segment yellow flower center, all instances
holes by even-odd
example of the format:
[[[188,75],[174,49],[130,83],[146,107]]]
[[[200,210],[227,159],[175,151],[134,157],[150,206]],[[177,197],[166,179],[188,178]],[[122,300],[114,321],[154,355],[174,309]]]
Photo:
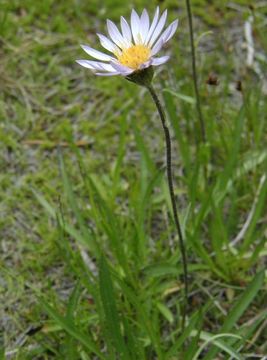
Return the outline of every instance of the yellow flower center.
[[[150,57],[151,52],[149,48],[143,45],[134,45],[129,48],[122,50],[122,54],[118,55],[117,57],[120,63],[123,65],[135,70],[139,69],[141,64],[145,63]]]

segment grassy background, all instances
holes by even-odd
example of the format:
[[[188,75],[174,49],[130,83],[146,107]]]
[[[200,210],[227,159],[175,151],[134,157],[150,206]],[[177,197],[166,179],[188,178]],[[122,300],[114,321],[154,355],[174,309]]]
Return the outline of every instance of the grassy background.
[[[161,94],[172,129],[177,200],[186,238],[190,265],[190,307],[187,333],[180,335],[180,306],[182,299],[181,267],[164,173],[164,143],[159,119],[146,91],[119,78],[106,79],[98,78],[74,63],[76,58],[86,58],[79,46],[80,42],[98,46],[95,33],[103,30],[106,17],[118,22],[121,13],[128,19],[132,6],[141,11],[145,3],[135,0],[131,5],[121,1],[61,1],[3,0],[0,4],[0,133],[1,140],[0,209],[1,245],[0,312],[3,349],[9,359],[91,359],[95,358],[150,359],[196,359],[198,349],[215,334],[230,333],[214,347],[203,346],[202,359],[263,358],[266,348],[264,337],[264,290],[262,270],[266,253],[266,157],[266,55],[267,44],[264,34],[267,8],[259,4],[253,8],[244,0],[234,2],[197,0],[193,1],[195,21],[200,89],[208,141],[207,145],[197,149],[198,126],[194,103],[187,18],[184,3],[171,0],[160,3],[161,9],[169,8],[169,22],[178,16],[180,23],[179,31],[166,50],[172,54],[171,62],[157,70],[155,86]],[[256,56],[253,70],[247,68],[243,23],[252,15]],[[215,74],[220,82],[216,87],[206,84],[210,74]],[[205,182],[203,166],[208,167],[209,183]],[[157,2],[151,1],[148,9],[153,12]],[[238,81],[242,81],[242,91],[237,90]],[[103,252],[106,260],[99,261]]]

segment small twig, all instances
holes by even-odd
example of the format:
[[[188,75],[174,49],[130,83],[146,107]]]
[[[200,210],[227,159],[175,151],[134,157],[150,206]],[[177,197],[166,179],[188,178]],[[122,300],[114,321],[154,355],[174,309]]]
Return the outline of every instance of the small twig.
[[[55,142],[44,140],[25,140],[21,142],[23,145],[36,146],[45,146],[50,148],[63,147],[69,147],[73,144],[66,142]],[[74,145],[78,147],[86,147],[92,145],[92,142],[87,141],[83,140],[81,140],[74,143]]]

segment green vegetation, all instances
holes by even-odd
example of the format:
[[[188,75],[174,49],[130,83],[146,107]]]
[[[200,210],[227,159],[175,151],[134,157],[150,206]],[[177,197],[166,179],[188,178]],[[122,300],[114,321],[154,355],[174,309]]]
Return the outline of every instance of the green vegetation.
[[[266,23],[267,7],[263,3],[251,7],[247,0],[229,1],[193,0],[199,80],[203,114],[207,131],[207,145],[198,144],[199,132],[192,77],[187,17],[183,1],[166,0],[160,7],[169,9],[169,22],[177,17],[181,20],[178,32],[166,49],[172,56],[169,63],[157,69],[154,84],[163,102],[172,132],[177,203],[187,246],[190,284],[190,300],[185,331],[181,334],[181,309],[183,298],[182,267],[165,174],[165,146],[160,121],[147,91],[121,78],[99,78],[75,64],[75,59],[86,57],[79,47],[79,43],[89,43],[97,48],[96,32],[104,32],[106,17],[117,21],[121,15],[129,17],[131,6],[122,0],[88,1],[68,0],[64,1],[2,0],[0,6],[0,133],[1,144],[0,205],[1,252],[0,263],[0,359],[105,359],[168,360],[263,359],[267,351],[264,335],[266,324],[266,284],[264,280],[264,260],[266,256],[267,218],[267,142]],[[252,69],[246,66],[247,47],[243,27],[250,16],[252,22],[255,56]],[[148,4],[137,0],[132,5],[139,11]],[[153,12],[157,2],[151,1],[148,9]]]

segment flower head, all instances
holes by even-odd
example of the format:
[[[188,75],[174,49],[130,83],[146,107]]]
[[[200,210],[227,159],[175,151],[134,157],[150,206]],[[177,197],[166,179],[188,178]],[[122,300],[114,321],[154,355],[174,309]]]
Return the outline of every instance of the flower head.
[[[98,51],[86,45],[81,45],[84,51],[99,61],[85,60],[76,60],[80,65],[90,69],[97,75],[103,76],[122,75],[126,77],[133,73],[147,68],[151,66],[157,66],[167,62],[170,56],[155,57],[161,49],[164,44],[174,35],[178,25],[178,20],[174,21],[163,31],[166,22],[167,14],[166,9],[160,17],[159,11],[159,7],[157,7],[155,14],[151,23],[146,8],[139,17],[135,10],[132,10],[130,24],[121,16],[120,29],[111,21],[107,19],[107,29],[109,38],[101,34],[97,34],[101,44],[106,50],[114,55],[111,55]]]

